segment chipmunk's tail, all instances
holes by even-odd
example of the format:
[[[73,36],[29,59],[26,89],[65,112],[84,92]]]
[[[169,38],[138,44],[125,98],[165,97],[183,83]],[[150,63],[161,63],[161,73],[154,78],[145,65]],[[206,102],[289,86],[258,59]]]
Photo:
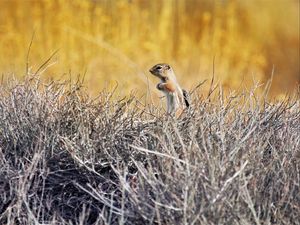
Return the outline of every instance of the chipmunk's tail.
[[[185,104],[186,108],[189,108],[190,104],[190,101],[188,92],[186,90],[182,89],[182,92]]]

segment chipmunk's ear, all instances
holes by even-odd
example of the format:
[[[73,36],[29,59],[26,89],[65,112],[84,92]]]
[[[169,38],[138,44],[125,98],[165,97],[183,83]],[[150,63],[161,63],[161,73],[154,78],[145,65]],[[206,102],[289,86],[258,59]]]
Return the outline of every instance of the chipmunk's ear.
[[[166,69],[169,70],[172,68],[167,64],[166,65]]]

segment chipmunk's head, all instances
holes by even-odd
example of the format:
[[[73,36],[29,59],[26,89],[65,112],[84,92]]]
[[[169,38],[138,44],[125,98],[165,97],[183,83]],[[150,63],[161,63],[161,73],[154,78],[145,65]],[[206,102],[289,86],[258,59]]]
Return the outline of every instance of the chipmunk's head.
[[[169,77],[169,73],[173,72],[172,71],[172,68],[170,67],[171,66],[165,63],[160,63],[162,64],[157,64],[152,67],[149,71],[150,71],[150,73],[159,78],[162,80],[167,80]]]

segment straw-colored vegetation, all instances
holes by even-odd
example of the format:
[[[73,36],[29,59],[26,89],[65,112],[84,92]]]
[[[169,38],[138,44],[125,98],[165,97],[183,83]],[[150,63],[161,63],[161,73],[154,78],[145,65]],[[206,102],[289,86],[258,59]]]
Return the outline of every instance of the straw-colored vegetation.
[[[300,225],[300,110],[299,67],[299,0],[253,0],[249,1],[235,0],[185,0],[81,0],[47,0],[33,1],[1,0],[0,5],[0,70],[3,75],[0,86],[0,224],[99,225],[138,224],[168,225],[229,224],[244,225],[291,224]],[[147,75],[149,67],[161,61],[170,63],[175,70],[181,84],[190,92],[191,106],[178,119],[166,114],[163,108],[154,102],[151,88],[155,89],[155,81]],[[280,95],[290,90],[291,94],[277,101],[267,99],[270,93]],[[267,81],[272,74],[273,81],[262,85],[258,81]],[[226,91],[237,87],[239,91]]]
[[[262,81],[270,77],[274,65],[274,79],[272,93],[281,94],[291,90],[299,80],[299,0],[281,0],[269,1],[253,0],[249,1],[235,0],[228,1],[194,0],[168,0],[164,1],[156,0],[147,1],[129,0],[104,0],[100,1],[80,0],[45,0],[39,1],[5,0],[0,2],[0,50],[1,54],[0,71],[6,75],[14,73],[18,76],[23,76],[25,68],[27,51],[33,33],[35,33],[30,58],[33,71],[58,48],[57,56],[54,60],[55,64],[50,67],[46,73],[48,77],[57,78],[70,73],[75,76],[79,73],[86,73],[86,80],[90,90],[95,94],[103,87],[106,81],[117,81],[122,88],[127,92],[133,88],[144,89],[146,80],[145,74],[150,66],[159,62],[168,62],[174,66],[183,85],[190,88],[196,83],[211,76],[213,58],[215,57],[215,73],[218,80],[222,81],[225,86],[237,88],[243,82],[248,85],[258,80]]]
[[[221,89],[213,85],[210,92],[196,91],[191,95],[192,99],[191,109],[177,120],[165,115],[161,109],[134,96],[115,100],[112,92],[104,91],[95,99],[89,98],[78,82],[75,86],[69,82],[53,82],[44,84],[37,78],[27,77],[24,82],[11,82],[8,87],[0,87],[0,224],[20,224],[25,225],[40,224],[59,225],[151,224],[155,225],[164,224],[180,225],[185,224],[234,224],[238,225],[289,224],[299,225],[300,203],[300,120],[299,95],[278,103],[269,103],[257,96],[255,90],[238,95],[224,96]]]

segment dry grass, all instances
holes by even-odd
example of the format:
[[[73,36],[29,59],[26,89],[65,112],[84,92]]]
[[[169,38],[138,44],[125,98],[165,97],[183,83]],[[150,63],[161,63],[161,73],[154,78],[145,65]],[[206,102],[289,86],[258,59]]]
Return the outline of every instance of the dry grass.
[[[43,83],[37,78],[26,78],[24,82],[11,81],[9,85],[0,87],[0,224],[204,224],[299,224],[300,204],[300,167],[300,123],[299,96],[272,104],[255,95],[255,90],[233,95],[223,96],[220,88],[212,88],[210,94],[197,89],[192,95],[193,102],[191,110],[177,120],[165,116],[163,110],[149,103],[144,103],[133,95],[116,101],[113,92],[105,90],[96,98],[89,97],[80,83],[60,82]]]

